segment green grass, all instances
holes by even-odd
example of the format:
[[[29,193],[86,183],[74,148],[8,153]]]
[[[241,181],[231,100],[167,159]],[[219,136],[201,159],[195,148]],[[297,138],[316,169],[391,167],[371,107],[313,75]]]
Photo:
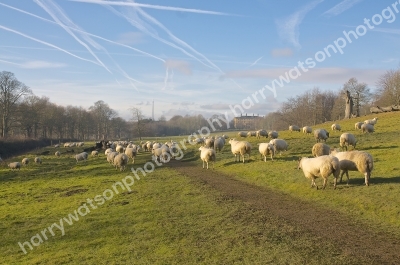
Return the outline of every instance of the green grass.
[[[239,201],[223,200],[218,192],[194,182],[170,168],[160,167],[135,182],[131,192],[122,191],[71,225],[65,224],[65,235],[55,228],[56,236],[51,236],[41,244],[24,254],[18,246],[18,242],[28,241],[35,235],[83,205],[87,200],[101,194],[130,173],[117,171],[107,163],[104,154],[97,158],[89,158],[89,162],[77,164],[70,154],[57,158],[52,155],[42,156],[43,165],[32,164],[34,153],[10,159],[6,162],[21,161],[23,157],[31,158],[31,165],[14,172],[3,166],[0,170],[0,233],[2,237],[0,245],[0,263],[5,264],[235,264],[357,264],[351,257],[342,257],[332,245],[323,246],[329,255],[316,251],[313,238],[306,234],[293,236],[297,229],[287,224],[249,222],[242,214],[247,206]],[[235,163],[227,143],[222,154],[217,154],[216,171],[227,173],[239,180],[282,192],[296,199],[310,201],[352,216],[357,220],[368,222],[372,226],[400,236],[400,195],[398,191],[400,182],[399,145],[398,134],[400,113],[380,114],[374,133],[363,135],[354,129],[354,123],[374,116],[338,122],[345,131],[354,133],[358,140],[357,149],[369,151],[374,157],[375,164],[370,187],[365,187],[362,173],[350,172],[350,185],[340,184],[335,191],[331,182],[324,191],[310,188],[310,182],[297,167],[296,158],[300,156],[311,156],[311,148],[315,141],[311,135],[285,131],[280,132],[280,138],[286,139],[290,145],[290,150],[272,161],[262,162],[258,153],[257,143],[265,141],[247,137],[254,147],[250,163]],[[188,145],[183,161],[194,161],[202,171],[197,147]],[[136,158],[135,167],[140,167],[150,160],[150,153],[142,153]],[[327,142],[330,146],[338,146],[340,133],[334,132]],[[312,128],[330,128],[331,122]],[[49,150],[54,154],[54,148],[46,148],[39,151]],[[171,138],[177,140],[188,138],[183,136]],[[236,132],[229,132],[229,136],[236,136]],[[167,141],[170,137],[159,140]]]

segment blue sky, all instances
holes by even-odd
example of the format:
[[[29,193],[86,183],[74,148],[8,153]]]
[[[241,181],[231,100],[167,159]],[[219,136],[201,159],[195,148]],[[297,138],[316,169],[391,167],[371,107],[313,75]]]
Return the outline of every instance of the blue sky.
[[[275,1],[267,0],[229,1],[186,1],[74,0],[0,0],[0,71],[12,71],[17,78],[31,88],[36,96],[47,96],[55,104],[88,107],[98,100],[104,100],[124,118],[130,119],[129,108],[138,106],[146,116],[151,117],[151,101],[155,104],[155,120],[164,115],[168,119],[177,114],[201,114],[207,117],[215,113],[228,113],[229,118],[234,117],[230,106],[241,105],[245,113],[264,115],[279,108],[282,101],[316,87],[332,90],[339,89],[350,77],[355,77],[361,82],[366,82],[373,91],[380,75],[399,66],[400,22],[400,4],[394,1],[350,0]]]

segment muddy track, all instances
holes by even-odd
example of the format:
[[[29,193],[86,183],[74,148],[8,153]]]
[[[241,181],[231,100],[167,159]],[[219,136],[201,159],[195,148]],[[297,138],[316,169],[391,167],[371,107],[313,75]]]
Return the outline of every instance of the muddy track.
[[[284,194],[261,187],[242,182],[231,176],[212,170],[202,170],[198,163],[188,162],[171,161],[168,165],[180,173],[188,177],[196,184],[204,185],[219,192],[224,200],[233,200],[241,202],[246,206],[240,213],[240,219],[246,219],[250,222],[259,224],[262,232],[262,225],[267,221],[277,220],[277,222],[285,222],[295,227],[302,233],[306,233],[315,236],[315,244],[322,246],[324,241],[335,246],[340,254],[351,258],[353,264],[400,264],[400,239],[390,234],[376,231],[366,224],[362,224],[349,217],[328,209],[320,207],[310,203],[296,200]]]

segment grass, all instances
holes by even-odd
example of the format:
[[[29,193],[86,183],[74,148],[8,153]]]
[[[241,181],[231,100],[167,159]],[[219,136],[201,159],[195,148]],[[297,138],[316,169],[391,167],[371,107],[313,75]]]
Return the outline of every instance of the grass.
[[[0,248],[1,264],[316,264],[358,264],[351,257],[343,256],[331,245],[324,246],[328,254],[316,251],[314,238],[307,234],[297,235],[295,227],[285,223],[261,222],[245,218],[246,205],[239,201],[225,199],[216,191],[194,182],[170,168],[160,167],[135,182],[131,192],[120,190],[119,194],[114,193],[112,198],[80,218],[71,225],[65,224],[65,236],[56,228],[54,234],[24,255],[17,243],[28,241],[34,236],[80,207],[107,189],[131,173],[117,171],[107,163],[105,157],[90,158],[88,162],[76,164],[71,154],[65,154],[60,158],[43,156],[43,165],[31,164],[14,173],[4,166],[0,170],[0,233],[2,237]],[[400,236],[400,196],[398,192],[400,180],[399,147],[398,132],[400,128],[398,113],[380,114],[374,133],[363,135],[354,129],[355,119],[339,122],[344,131],[355,133],[358,140],[357,149],[369,151],[374,157],[375,164],[370,187],[365,187],[362,173],[350,172],[350,185],[340,184],[334,191],[331,182],[325,191],[310,189],[310,183],[297,168],[296,158],[300,156],[311,156],[311,148],[315,141],[312,136],[288,131],[280,132],[280,138],[286,139],[290,145],[290,150],[272,161],[262,162],[258,154],[257,143],[264,141],[248,137],[254,148],[249,164],[234,163],[228,143],[222,154],[218,153],[215,171],[230,174],[239,180],[278,191],[299,200],[306,200],[354,217],[356,221],[367,222],[371,226]],[[196,146],[188,145],[183,161],[194,161],[202,171]],[[140,153],[135,162],[135,167],[141,167],[150,160],[150,154]],[[338,146],[339,132],[334,132],[326,143]],[[7,160],[20,162],[23,157],[35,158],[33,153]],[[312,127],[329,129],[331,123]],[[40,151],[50,150],[54,154],[54,148],[45,148]],[[181,140],[185,137],[174,137],[173,140]],[[236,136],[232,131],[228,136]]]

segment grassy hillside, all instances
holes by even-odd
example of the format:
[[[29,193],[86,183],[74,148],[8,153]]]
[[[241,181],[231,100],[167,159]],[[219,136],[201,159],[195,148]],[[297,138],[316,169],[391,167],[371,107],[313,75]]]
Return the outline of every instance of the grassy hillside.
[[[43,165],[31,164],[20,171],[10,171],[4,163],[0,170],[0,232],[3,238],[0,244],[1,264],[196,264],[230,264],[234,263],[263,264],[358,264],[350,257],[339,254],[333,245],[325,246],[327,253],[316,252],[313,245],[314,239],[306,234],[292,238],[293,227],[264,223],[262,225],[245,221],[240,214],[246,206],[237,200],[221,199],[219,192],[193,182],[187,177],[166,166],[156,166],[154,172],[149,171],[131,186],[131,191],[114,185],[133,173],[117,171],[107,163],[104,154],[97,158],[89,158],[89,162],[76,164],[71,154],[63,154],[61,158],[43,156]],[[332,177],[326,190],[310,189],[310,182],[297,167],[296,159],[300,156],[311,156],[311,148],[315,142],[312,136],[296,132],[282,131],[279,136],[289,142],[290,150],[272,161],[263,162],[260,158],[256,143],[268,141],[264,139],[247,138],[254,147],[250,162],[245,164],[235,163],[227,143],[222,154],[217,154],[216,172],[226,173],[241,181],[280,192],[298,200],[310,201],[319,206],[327,207],[354,218],[354,222],[367,223],[370,230],[374,228],[390,232],[400,238],[400,196],[399,192],[400,176],[400,141],[398,137],[400,113],[377,114],[378,120],[374,134],[364,134],[354,129],[354,123],[375,116],[370,116],[338,122],[342,127],[342,132],[353,132],[358,140],[357,149],[368,151],[374,158],[375,163],[370,186],[365,187],[363,174],[350,171],[350,186],[343,183],[333,190]],[[196,163],[198,170],[202,170],[197,147],[186,144],[182,161]],[[135,169],[144,167],[150,160],[150,153],[140,153],[136,160]],[[338,146],[340,133],[333,132],[327,142],[330,146]],[[17,243],[32,242],[36,244],[31,251],[25,244],[26,255]],[[23,157],[29,157],[33,162],[34,155],[27,154],[6,161],[21,161]],[[269,236],[256,239],[253,235],[265,232]],[[312,127],[330,129],[330,123]],[[95,207],[89,205],[88,199],[96,199]],[[48,231],[43,230],[53,225],[54,236]],[[54,223],[60,225],[61,221],[64,227],[63,232]],[[54,153],[54,148],[43,148]],[[75,221],[68,214],[76,215]],[[237,137],[233,131],[229,136]],[[79,209],[81,214],[73,213]],[[181,141],[183,137],[173,139]]]

